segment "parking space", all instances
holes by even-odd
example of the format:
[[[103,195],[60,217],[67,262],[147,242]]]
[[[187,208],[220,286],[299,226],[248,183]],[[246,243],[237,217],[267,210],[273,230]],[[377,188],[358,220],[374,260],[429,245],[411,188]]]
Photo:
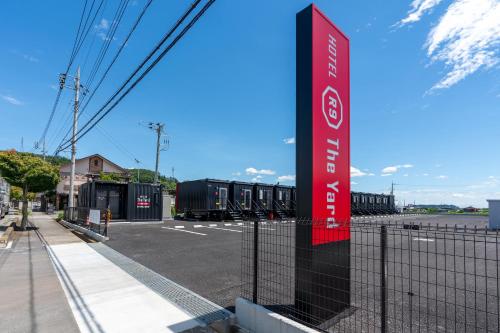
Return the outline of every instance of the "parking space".
[[[106,242],[107,245],[164,276],[186,287],[216,303],[231,310],[234,305],[234,299],[240,294],[241,278],[241,262],[242,240],[245,235],[245,230],[254,227],[252,222],[217,222],[183,221],[170,221],[159,224],[111,224],[110,229],[110,240]],[[480,217],[444,215],[440,216],[416,215],[414,216],[391,216],[385,217],[375,216],[367,218],[354,218],[352,223],[365,222],[375,222],[428,224],[448,226],[458,225],[469,228],[483,228],[487,222],[487,218]],[[259,223],[259,228],[266,237],[293,237],[294,221],[268,221]],[[434,237],[420,233],[415,241],[425,243],[432,243]]]

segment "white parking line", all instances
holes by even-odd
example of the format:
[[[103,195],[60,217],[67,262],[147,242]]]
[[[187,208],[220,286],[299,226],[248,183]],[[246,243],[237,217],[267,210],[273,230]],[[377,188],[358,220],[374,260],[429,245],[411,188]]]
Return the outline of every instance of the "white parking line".
[[[426,238],[421,238],[417,237],[412,240],[419,241],[429,242],[433,242],[435,241],[434,239]]]
[[[244,224],[242,223],[237,223],[238,226],[242,226]]]
[[[212,229],[221,230],[235,232],[242,233],[242,231],[238,230],[231,229],[221,228],[213,227],[209,226],[204,228]]]
[[[199,228],[203,227],[203,225],[193,225],[193,228]]]
[[[225,223],[224,226],[231,226],[234,224],[230,223]]]
[[[174,228],[179,229],[183,229],[186,227],[182,226],[174,226]]]
[[[259,227],[259,230],[269,230],[274,231],[277,229],[263,227]],[[254,226],[247,226],[243,225],[239,225],[234,227],[250,228],[252,228],[253,230]]]
[[[208,234],[205,234],[201,233],[185,230],[179,229],[167,227],[163,227],[161,228],[166,229],[176,231],[184,232],[194,234],[205,236]]]
[[[209,224],[209,227],[217,227],[217,224]]]

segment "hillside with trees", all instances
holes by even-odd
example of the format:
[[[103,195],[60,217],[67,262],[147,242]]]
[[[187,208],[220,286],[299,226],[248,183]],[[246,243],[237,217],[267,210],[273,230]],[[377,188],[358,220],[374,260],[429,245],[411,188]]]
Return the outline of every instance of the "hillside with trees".
[[[155,172],[151,170],[145,169],[128,169],[131,177],[130,181],[134,182],[149,183],[153,183],[154,181]],[[169,193],[175,193],[177,179],[170,177],[165,176],[160,174],[159,177],[159,181],[165,188]]]

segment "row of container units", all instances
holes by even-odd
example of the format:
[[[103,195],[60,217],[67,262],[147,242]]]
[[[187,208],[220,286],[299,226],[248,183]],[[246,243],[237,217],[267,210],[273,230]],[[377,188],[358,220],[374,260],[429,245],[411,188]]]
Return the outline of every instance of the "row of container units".
[[[228,218],[235,220],[256,217],[260,219],[282,219],[296,216],[296,188],[292,186],[276,185],[235,181],[228,181],[212,179],[203,179],[199,180],[188,181],[177,184],[176,205],[176,212],[187,218],[215,220],[220,220]],[[371,215],[396,213],[395,203],[393,195],[351,192],[351,215]]]
[[[292,217],[295,212],[295,206],[293,199],[295,188],[290,186],[262,184],[263,183],[251,183],[235,181],[230,182],[221,180],[211,179],[203,179],[199,180],[189,181],[177,183],[176,206],[177,212],[183,214],[188,218],[221,220],[226,218],[230,218],[235,220],[248,218],[253,216],[263,219],[273,218],[276,214],[279,218]]]
[[[357,192],[351,192],[351,215],[372,215],[389,214],[393,214],[397,212],[395,205],[394,195],[377,194]]]
[[[78,193],[78,207],[82,207],[94,209],[110,209],[112,217],[112,221],[122,220],[123,221],[162,221],[163,202],[161,185],[140,183],[124,183],[100,181],[93,181],[80,185]]]

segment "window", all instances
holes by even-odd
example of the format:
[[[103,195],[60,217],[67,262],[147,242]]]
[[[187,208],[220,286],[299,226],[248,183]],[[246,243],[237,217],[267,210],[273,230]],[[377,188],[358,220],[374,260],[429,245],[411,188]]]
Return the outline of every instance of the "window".
[[[282,200],[282,191],[281,190],[278,192],[279,196],[278,194],[279,200]]]
[[[358,196],[353,196],[353,201],[354,203],[358,203]]]
[[[366,197],[365,196],[361,196],[361,202],[364,204],[366,201]]]
[[[387,204],[387,198],[383,198],[383,203],[386,204]]]
[[[99,164],[99,160],[95,159],[94,162],[94,166],[98,166]]]
[[[263,200],[263,191],[261,188],[259,191],[259,200]]]
[[[380,204],[381,203],[381,199],[382,198],[378,197],[376,199],[377,204]]]
[[[374,197],[369,197],[369,203],[372,203],[370,204],[374,203]]]

